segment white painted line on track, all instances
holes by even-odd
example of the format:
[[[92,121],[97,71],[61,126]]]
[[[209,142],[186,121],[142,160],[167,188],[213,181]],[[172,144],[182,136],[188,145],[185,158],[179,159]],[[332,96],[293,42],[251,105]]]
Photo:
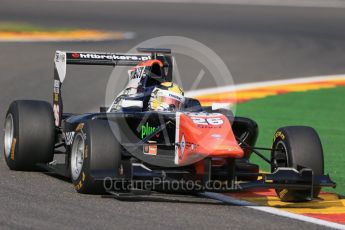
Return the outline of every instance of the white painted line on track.
[[[324,81],[341,80],[345,80],[345,75],[325,75],[327,76],[323,76],[307,77],[290,79],[280,80],[276,80],[260,82],[246,83],[235,85],[226,86],[211,88],[197,90],[189,91],[185,93],[187,97],[194,97],[209,94],[228,92],[232,92],[240,90],[244,90],[255,89],[261,87],[285,85],[297,84],[306,83],[310,83],[315,82],[315,83]]]
[[[206,193],[200,193],[200,195],[209,198],[221,201],[227,204],[241,206],[271,214],[298,220],[326,227],[345,230],[345,225],[335,223],[328,221],[323,220],[298,214],[292,213],[275,208],[264,206],[259,206],[253,203],[237,199],[228,195],[220,194],[221,193],[204,192]]]

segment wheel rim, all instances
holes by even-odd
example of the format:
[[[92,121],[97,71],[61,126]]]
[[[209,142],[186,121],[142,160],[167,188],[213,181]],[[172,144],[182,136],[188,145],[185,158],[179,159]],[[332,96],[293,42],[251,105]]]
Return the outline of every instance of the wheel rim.
[[[283,141],[279,141],[276,146],[276,149],[279,151],[275,155],[276,166],[279,167],[288,167],[289,165],[289,161],[287,152],[287,148],[284,142]]]
[[[73,180],[77,180],[80,175],[83,165],[84,159],[84,155],[85,141],[83,137],[80,133],[78,133],[75,138],[74,142],[73,143],[71,155],[71,172]]]
[[[6,158],[9,158],[10,156],[12,144],[13,143],[14,125],[13,118],[12,114],[8,114],[5,121],[5,127],[4,144],[5,154]]]

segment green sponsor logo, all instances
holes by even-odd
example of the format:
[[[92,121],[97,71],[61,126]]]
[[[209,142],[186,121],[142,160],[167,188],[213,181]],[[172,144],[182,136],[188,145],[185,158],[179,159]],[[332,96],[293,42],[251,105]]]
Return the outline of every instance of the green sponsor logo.
[[[147,124],[144,124],[141,128],[141,139],[142,139],[151,134],[154,132],[156,128],[154,127],[149,126],[148,122],[145,123]]]

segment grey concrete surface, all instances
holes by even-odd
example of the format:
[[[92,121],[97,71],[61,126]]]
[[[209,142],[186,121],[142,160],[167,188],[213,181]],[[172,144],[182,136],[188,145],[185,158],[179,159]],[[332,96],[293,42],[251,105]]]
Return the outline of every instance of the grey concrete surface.
[[[205,0],[48,0],[51,1],[72,1],[83,2],[81,1],[90,2],[134,2],[143,3],[148,2],[152,3],[153,2],[160,3],[164,2],[165,3],[179,3],[200,4],[207,4],[238,5],[243,5],[266,6],[276,6],[299,7],[309,7],[332,8],[345,8],[345,0],[211,0],[213,1]]]

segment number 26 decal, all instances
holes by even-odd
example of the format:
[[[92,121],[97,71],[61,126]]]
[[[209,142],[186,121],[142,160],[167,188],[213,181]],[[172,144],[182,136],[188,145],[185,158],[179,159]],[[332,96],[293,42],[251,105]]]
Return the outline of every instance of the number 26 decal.
[[[196,117],[192,117],[193,122],[198,125],[214,125],[214,126],[218,125],[222,125],[224,122],[222,118],[215,117],[213,118],[206,118]]]

